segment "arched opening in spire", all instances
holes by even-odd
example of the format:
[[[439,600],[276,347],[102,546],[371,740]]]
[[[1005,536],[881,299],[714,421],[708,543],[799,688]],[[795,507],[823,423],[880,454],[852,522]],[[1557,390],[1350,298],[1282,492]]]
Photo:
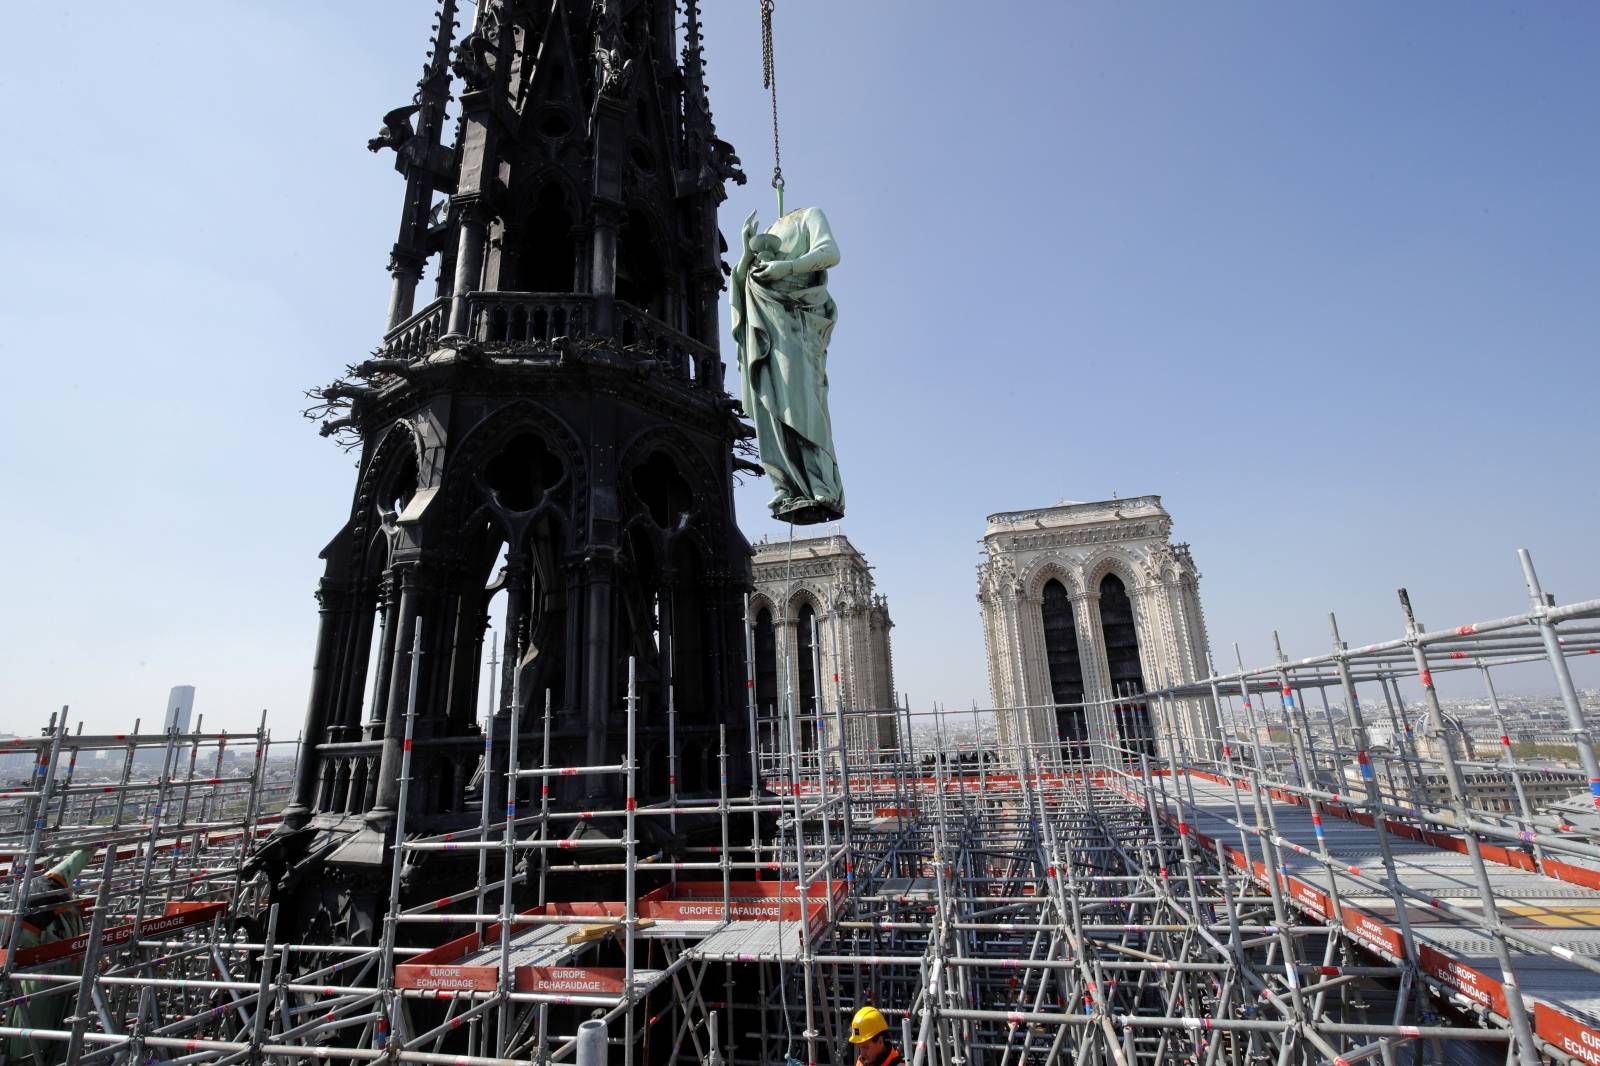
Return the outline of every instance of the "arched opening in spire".
[[[1137,752],[1154,753],[1148,708],[1145,703],[1123,702],[1120,697],[1143,692],[1146,686],[1142,673],[1140,649],[1133,608],[1124,581],[1112,572],[1103,578],[1100,585],[1100,618],[1113,697],[1119,698],[1112,709],[1122,748]]]
[[[528,292],[569,293],[575,290],[576,249],[574,235],[574,215],[561,189],[554,184],[546,186],[537,194],[532,211],[526,217],[518,245],[515,289]]]
[[[654,229],[643,211],[630,210],[618,235],[616,290],[617,298],[659,319],[666,320],[665,272]]]
[[[1045,583],[1041,593],[1041,612],[1052,703],[1056,704],[1056,722],[1064,760],[1077,761],[1087,758],[1087,733],[1085,712],[1081,706],[1067,707],[1061,705],[1082,703],[1085,688],[1073,609],[1069,595],[1061,582],[1053,578]]]

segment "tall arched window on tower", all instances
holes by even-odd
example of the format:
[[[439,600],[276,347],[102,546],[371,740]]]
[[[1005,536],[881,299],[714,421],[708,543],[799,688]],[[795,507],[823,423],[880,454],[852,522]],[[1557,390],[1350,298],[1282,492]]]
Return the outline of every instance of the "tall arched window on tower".
[[[777,681],[777,654],[775,629],[771,610],[764,607],[757,612],[754,629],[755,679],[757,710],[764,717],[773,715],[778,700]]]
[[[816,737],[817,690],[814,666],[814,646],[813,633],[816,613],[809,602],[803,602],[796,613],[795,660],[792,668],[796,671],[795,688],[797,695],[797,712],[799,716],[800,751],[814,750]]]
[[[618,234],[616,298],[658,318],[666,320],[665,277],[661,251],[657,243],[654,229],[645,215],[637,211],[629,211]]]
[[[1100,618],[1113,695],[1119,697],[1144,691],[1139,644],[1132,605],[1124,581],[1115,574],[1107,574],[1100,583]],[[1113,706],[1114,717],[1123,748],[1136,752],[1154,753],[1147,704],[1124,702],[1120,699]]]
[[[1066,708],[1062,704],[1082,704],[1084,684],[1073,609],[1068,593],[1060,581],[1052,579],[1044,585],[1041,595],[1041,609],[1046,657],[1052,701],[1056,704],[1056,721],[1064,760],[1081,761],[1087,758],[1087,734],[1085,713],[1081,706]]]

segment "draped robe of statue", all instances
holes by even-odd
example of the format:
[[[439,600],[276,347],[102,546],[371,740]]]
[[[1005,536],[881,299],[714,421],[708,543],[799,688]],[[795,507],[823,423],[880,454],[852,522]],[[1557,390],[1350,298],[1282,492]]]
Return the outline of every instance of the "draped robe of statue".
[[[732,324],[737,345],[744,411],[754,424],[761,462],[775,487],[769,506],[774,517],[797,525],[840,519],[844,512],[844,492],[835,455],[827,399],[827,349],[838,311],[827,290],[827,271],[839,262],[838,249],[824,214],[818,208],[802,208],[781,216],[765,234],[755,234],[754,214],[745,223],[742,254],[731,281]],[[782,260],[792,272],[780,278],[765,264]]]

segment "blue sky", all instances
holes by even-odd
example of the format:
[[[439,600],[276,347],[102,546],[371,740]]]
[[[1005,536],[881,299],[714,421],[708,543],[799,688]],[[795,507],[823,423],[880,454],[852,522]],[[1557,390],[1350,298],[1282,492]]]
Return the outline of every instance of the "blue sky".
[[[1323,651],[1330,609],[1354,642],[1397,635],[1402,583],[1432,626],[1508,614],[1525,604],[1514,549],[1531,548],[1548,587],[1564,600],[1596,596],[1596,339],[1600,334],[1600,124],[1595,121],[1600,8],[1590,4],[942,3],[778,0],[777,55],[788,202],[825,208],[844,251],[832,285],[842,313],[831,356],[833,415],[850,508],[843,528],[870,558],[893,613],[897,682],[917,706],[987,700],[973,573],[986,514],[1068,499],[1159,493],[1202,569],[1204,606],[1218,660],[1267,660],[1274,628],[1294,655]],[[421,67],[430,0],[298,4],[238,0],[222,5],[27,5],[15,38],[51,46],[18,49],[0,71],[8,111],[0,292],[9,426],[0,556],[8,560],[0,634],[0,728],[30,729],[63,702],[95,729],[155,715],[172,683],[194,683],[209,724],[245,727],[266,707],[280,736],[299,728],[314,634],[317,552],[339,526],[353,483],[352,462],[298,418],[301,389],[330,380],[378,341],[401,187],[387,160],[364,150],[384,111],[408,98]],[[714,113],[752,177],[724,206],[727,233],[754,207],[771,219],[770,143],[754,0],[706,0]],[[740,516],[751,539],[768,532],[764,481],[740,489]],[[1548,689],[1545,673],[1520,671],[1506,687]]]

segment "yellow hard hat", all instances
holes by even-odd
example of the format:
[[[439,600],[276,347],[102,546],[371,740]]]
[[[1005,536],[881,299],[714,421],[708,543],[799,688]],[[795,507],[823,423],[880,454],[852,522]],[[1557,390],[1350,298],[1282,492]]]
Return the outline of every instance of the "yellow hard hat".
[[[853,1044],[862,1044],[886,1031],[889,1025],[881,1012],[875,1006],[864,1006],[857,1011],[852,1019],[849,1042]]]

